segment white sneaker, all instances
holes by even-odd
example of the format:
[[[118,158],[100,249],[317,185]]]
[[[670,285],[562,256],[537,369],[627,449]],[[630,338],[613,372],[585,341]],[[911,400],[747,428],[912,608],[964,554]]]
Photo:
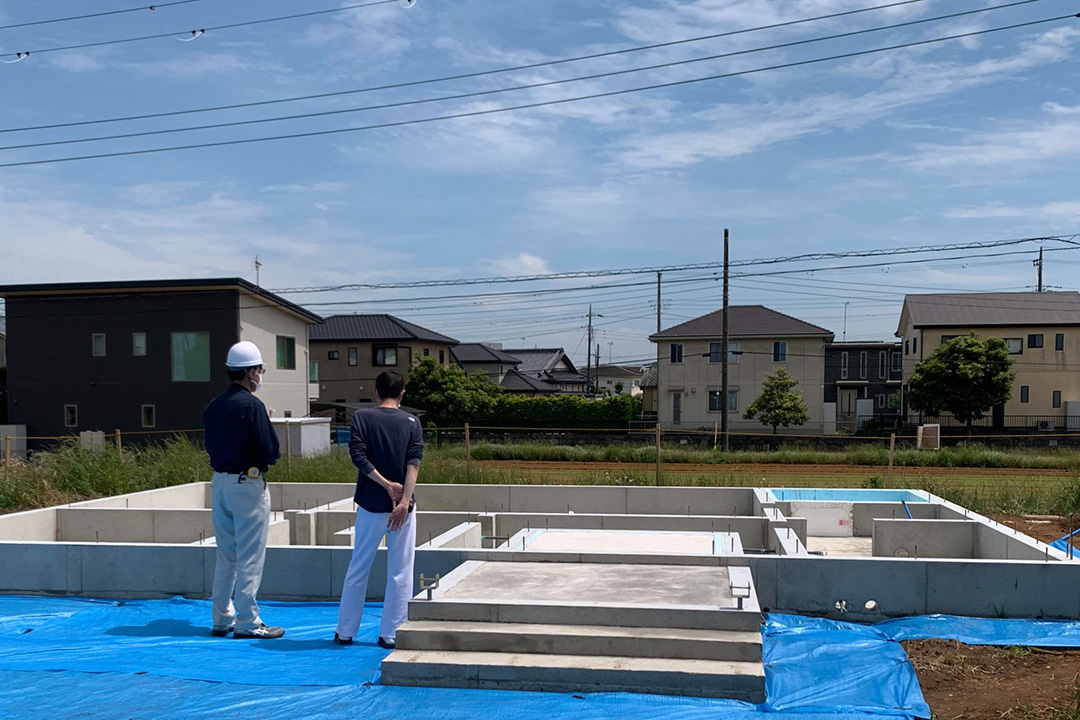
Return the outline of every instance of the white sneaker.
[[[250,630],[245,630],[235,629],[232,636],[237,639],[276,639],[284,636],[285,632],[284,627],[270,626],[261,624]]]

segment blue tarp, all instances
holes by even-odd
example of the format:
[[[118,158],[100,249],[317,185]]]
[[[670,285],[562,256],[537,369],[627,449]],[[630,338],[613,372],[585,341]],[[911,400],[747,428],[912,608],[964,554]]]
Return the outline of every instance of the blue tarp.
[[[387,653],[375,645],[381,606],[368,604],[356,645],[341,648],[331,642],[337,606],[329,603],[262,603],[265,619],[289,630],[282,640],[257,641],[210,638],[208,602],[182,599],[125,602],[0,596],[0,718],[31,720],[73,717],[143,720],[232,717],[318,719],[423,717],[427,720],[519,720],[536,717],[636,720],[789,720],[903,718],[930,716],[913,670],[897,640],[925,637],[952,637],[971,643],[1054,645],[1080,645],[1080,623],[1033,622],[933,617],[886,621],[870,626],[776,614],[770,615],[763,631],[768,703],[759,706],[734,701],[621,693],[571,694],[379,686],[379,665]]]
[[[1068,553],[1070,546],[1070,540],[1074,537],[1080,534],[1080,528],[1077,529],[1059,539],[1049,543],[1050,547]]]

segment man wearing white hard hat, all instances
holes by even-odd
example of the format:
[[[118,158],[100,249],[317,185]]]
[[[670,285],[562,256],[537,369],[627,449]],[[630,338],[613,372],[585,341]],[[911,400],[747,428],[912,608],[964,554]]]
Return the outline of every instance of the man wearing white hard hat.
[[[214,473],[212,481],[212,513],[217,553],[212,595],[213,607],[213,636],[222,638],[232,633],[234,638],[276,639],[284,635],[284,628],[266,626],[261,620],[256,599],[263,571],[270,514],[270,499],[264,473],[280,456],[278,439],[271,425],[265,405],[254,394],[261,385],[265,370],[260,350],[253,342],[241,341],[230,347],[226,364],[231,385],[204,409],[205,444]]]

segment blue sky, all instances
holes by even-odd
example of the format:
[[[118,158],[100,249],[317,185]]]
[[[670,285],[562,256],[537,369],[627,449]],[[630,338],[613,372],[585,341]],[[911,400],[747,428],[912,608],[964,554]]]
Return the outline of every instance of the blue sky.
[[[1080,19],[1073,18],[942,42],[641,92],[442,121],[213,148],[0,168],[0,283],[238,276],[255,280],[254,256],[261,260],[260,283],[270,289],[480,278],[718,262],[723,228],[732,229],[731,260],[1080,234]],[[614,2],[429,0],[391,2],[303,18],[231,28],[221,26],[359,3],[198,0],[94,18],[33,25],[25,23],[132,8],[125,0],[0,2],[0,131],[275,100],[479,72],[756,28],[880,5],[872,0],[643,0]],[[464,341],[500,341],[506,346],[563,346],[584,365],[586,315],[592,302],[603,360],[635,361],[654,354],[646,336],[656,328],[654,274],[519,283],[285,294],[317,312],[389,312]],[[0,150],[0,164],[342,129],[494,109],[740,72],[1069,15],[1078,11],[1075,2],[1039,0],[1019,6],[878,32],[614,76],[458,100],[250,125],[45,147]],[[732,278],[731,303],[763,304],[830,329],[847,340],[892,338],[904,292],[1034,290],[1036,243],[994,250],[902,256],[922,262],[836,269],[881,258],[782,264],[785,275]],[[975,0],[920,0],[889,8],[649,50],[442,83],[158,119],[0,133],[1,147],[400,103],[689,60],[1003,5]],[[664,327],[721,307],[715,269],[665,273]],[[1047,242],[1044,284],[1073,291],[1080,254],[1062,242]],[[70,50],[55,48],[168,33],[174,36]]]

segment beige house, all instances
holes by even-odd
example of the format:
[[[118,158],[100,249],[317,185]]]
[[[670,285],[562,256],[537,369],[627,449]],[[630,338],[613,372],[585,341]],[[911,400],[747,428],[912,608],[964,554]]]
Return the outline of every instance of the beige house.
[[[1080,292],[1059,292],[928,294],[906,295],[896,335],[901,339],[903,358],[903,381],[905,390],[917,364],[950,339],[973,332],[981,336],[1003,338],[1008,346],[1016,375],[1011,398],[1007,402],[992,409],[990,416],[982,423],[996,427],[1028,427],[1047,430],[1064,427],[1080,430],[1080,331]]]
[[[442,364],[452,363],[451,348],[457,344],[456,340],[391,315],[374,314],[370,315],[339,315],[326,318],[323,323],[310,327],[309,343],[312,361],[318,365],[311,370],[318,383],[318,410],[323,411],[333,409],[346,416],[358,407],[371,403],[375,377],[386,369],[396,370],[407,377],[409,369],[416,359],[427,356]]]
[[[598,394],[620,394],[638,397],[642,395],[641,383],[644,376],[644,369],[640,366],[630,366],[614,364],[604,364],[591,369],[594,380],[593,385]]]
[[[800,430],[821,431],[834,419],[825,417],[824,396],[824,345],[832,342],[833,332],[762,306],[731,306],[729,310],[728,405],[729,431],[773,431],[759,423],[742,419],[743,410],[760,394],[764,376],[783,366],[797,380],[810,414],[810,422]],[[652,335],[649,339],[659,344],[658,420],[664,427],[711,428],[720,421],[724,409],[721,403],[722,367],[722,311],[716,311]]]

